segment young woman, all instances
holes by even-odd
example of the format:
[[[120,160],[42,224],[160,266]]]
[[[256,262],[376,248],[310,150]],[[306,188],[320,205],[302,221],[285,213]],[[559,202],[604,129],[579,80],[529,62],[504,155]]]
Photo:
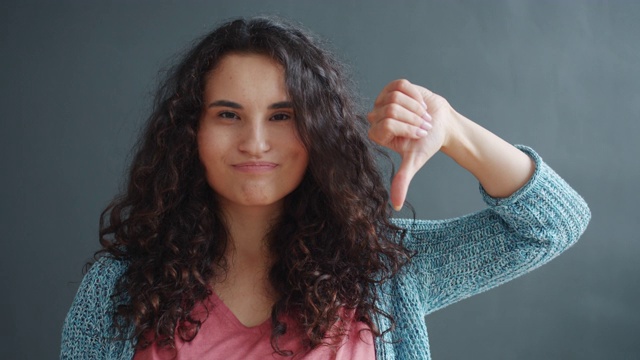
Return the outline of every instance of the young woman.
[[[255,18],[226,23],[201,40],[174,69],[158,93],[155,106],[132,163],[126,191],[103,211],[100,233],[103,250],[83,280],[64,325],[61,357],[72,359],[250,359],[273,358],[320,359],[429,359],[425,314],[505,282],[548,261],[577,240],[591,216],[585,202],[528,147],[514,147],[457,113],[443,98],[404,79],[391,82],[381,92],[367,118],[361,114],[339,64],[307,31],[275,19]],[[402,206],[412,176],[438,151],[442,151],[478,178],[488,209],[464,217],[442,221],[391,220],[390,198],[375,164],[375,148],[370,140],[398,152],[403,160],[391,186],[391,202],[396,209]]]

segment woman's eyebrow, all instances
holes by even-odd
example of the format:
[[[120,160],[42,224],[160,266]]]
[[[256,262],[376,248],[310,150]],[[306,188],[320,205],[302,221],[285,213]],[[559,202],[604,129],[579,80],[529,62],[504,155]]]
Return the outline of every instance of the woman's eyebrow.
[[[235,109],[243,109],[242,105],[228,100],[219,100],[209,103],[208,108],[217,107],[227,107]],[[284,101],[278,102],[270,105],[268,109],[284,109],[293,108],[293,103],[290,101]]]
[[[286,109],[293,108],[293,103],[290,101],[281,101],[283,102],[278,102],[273,104],[269,106],[269,109]]]
[[[235,109],[240,109],[244,108],[239,104],[228,100],[218,100],[213,102],[208,105],[208,108],[217,107],[229,107]]]

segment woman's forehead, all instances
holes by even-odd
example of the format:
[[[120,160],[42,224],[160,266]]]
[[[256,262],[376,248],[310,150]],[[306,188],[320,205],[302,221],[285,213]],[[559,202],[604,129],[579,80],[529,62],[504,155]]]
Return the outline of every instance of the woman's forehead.
[[[259,101],[271,103],[289,100],[288,93],[285,82],[285,76],[283,68],[280,64],[266,55],[249,53],[231,53],[221,58],[217,65],[207,76],[205,87],[205,101],[215,101],[220,99],[231,100]]]

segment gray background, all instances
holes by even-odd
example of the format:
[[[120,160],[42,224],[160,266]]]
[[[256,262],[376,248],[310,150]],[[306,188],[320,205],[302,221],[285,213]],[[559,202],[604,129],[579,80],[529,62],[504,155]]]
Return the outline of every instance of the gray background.
[[[192,40],[228,17],[263,13],[280,14],[298,21],[332,42],[336,52],[351,65],[354,77],[369,104],[385,83],[402,76],[444,95],[459,111],[512,142],[531,145],[588,200],[594,220],[578,245],[550,264],[507,285],[449,307],[427,317],[434,359],[640,359],[640,298],[640,272],[637,205],[639,170],[637,137],[640,132],[640,1],[566,1],[480,1],[346,2],[331,1],[135,2],[3,2],[0,6],[0,143],[2,172],[0,214],[1,238],[0,359],[41,359],[57,357],[61,325],[81,279],[83,265],[98,248],[98,215],[118,189],[137,130],[148,112],[159,68],[168,65]],[[410,197],[419,218],[444,218],[459,215],[482,208],[475,180],[444,156],[437,155],[411,184]]]

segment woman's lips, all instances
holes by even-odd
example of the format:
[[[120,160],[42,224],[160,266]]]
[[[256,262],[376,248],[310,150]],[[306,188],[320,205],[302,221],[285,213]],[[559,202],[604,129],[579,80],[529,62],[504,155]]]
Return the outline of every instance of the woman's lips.
[[[247,173],[265,173],[274,170],[279,164],[268,162],[242,162],[244,163],[233,164],[232,167],[236,170],[240,172]]]

